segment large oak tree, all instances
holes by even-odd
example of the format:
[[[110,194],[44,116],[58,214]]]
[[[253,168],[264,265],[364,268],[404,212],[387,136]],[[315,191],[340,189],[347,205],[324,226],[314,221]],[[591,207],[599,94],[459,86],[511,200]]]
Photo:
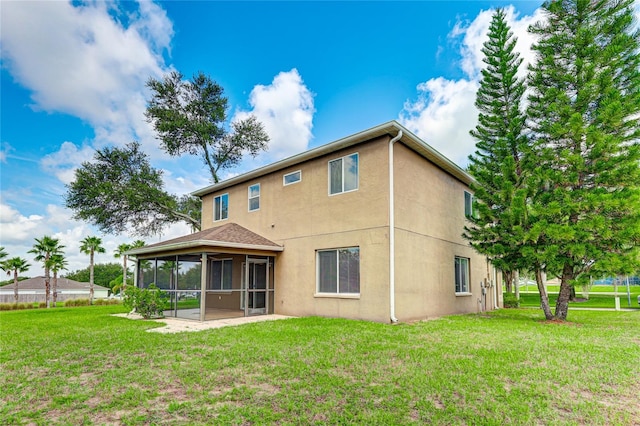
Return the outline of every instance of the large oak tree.
[[[179,196],[170,193],[164,188],[161,171],[152,166],[147,155],[142,151],[139,143],[133,142],[121,148],[109,147],[96,151],[93,161],[84,163],[75,171],[75,179],[67,187],[65,203],[74,213],[74,217],[91,223],[104,233],[119,233],[128,232],[141,236],[150,236],[158,233],[168,225],[182,221],[195,230],[200,230],[201,199],[187,195]],[[254,117],[228,123],[227,110],[228,106],[222,87],[201,72],[188,81],[184,80],[182,74],[173,71],[161,80],[150,79],[147,84],[152,95],[147,108],[146,117],[156,130],[161,148],[171,156],[189,154],[199,156],[206,166],[213,182],[219,182],[221,171],[237,165],[246,154],[254,156],[266,149],[269,138],[260,122]]]

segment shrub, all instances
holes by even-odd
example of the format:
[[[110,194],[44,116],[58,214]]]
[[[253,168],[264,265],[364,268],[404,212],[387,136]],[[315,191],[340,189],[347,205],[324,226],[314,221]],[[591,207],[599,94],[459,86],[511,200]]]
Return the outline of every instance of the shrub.
[[[65,301],[63,306],[66,307],[88,306],[90,305],[90,300],[88,299],[69,299]]]
[[[519,300],[516,298],[515,294],[511,293],[504,293],[503,298],[504,304],[504,308],[519,308],[520,304]]]
[[[15,304],[13,303],[0,303],[0,311],[4,311],[13,310],[15,309]]]
[[[157,288],[154,284],[150,284],[148,288],[140,289],[133,286],[127,286],[124,299],[123,304],[141,315],[146,319],[153,318],[160,318],[164,317],[164,311],[168,306],[168,294]]]
[[[46,302],[38,302],[38,308],[46,308]]]
[[[94,301],[94,305],[113,305],[118,304],[121,302],[117,299],[95,299]]]

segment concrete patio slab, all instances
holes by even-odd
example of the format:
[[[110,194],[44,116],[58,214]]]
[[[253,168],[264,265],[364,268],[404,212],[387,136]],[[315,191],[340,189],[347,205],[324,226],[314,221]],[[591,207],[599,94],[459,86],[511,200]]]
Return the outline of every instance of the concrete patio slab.
[[[261,315],[255,316],[213,320],[203,322],[184,319],[167,317],[160,319],[146,320],[165,324],[164,326],[147,330],[148,332],[167,333],[190,332],[200,331],[231,326],[236,326],[249,323],[287,319],[294,317],[274,314],[269,315]],[[144,319],[138,314],[114,314],[117,316],[134,320]]]

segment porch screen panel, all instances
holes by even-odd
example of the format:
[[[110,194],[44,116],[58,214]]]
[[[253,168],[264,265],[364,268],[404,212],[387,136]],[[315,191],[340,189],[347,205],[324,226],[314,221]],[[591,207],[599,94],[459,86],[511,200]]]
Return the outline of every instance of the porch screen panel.
[[[176,261],[158,260],[157,263],[156,280],[155,285],[159,288],[164,290],[175,289],[175,269]]]
[[[151,283],[154,283],[155,279],[155,259],[147,260],[149,259],[142,259],[138,261],[139,266],[138,285],[143,288],[148,288]]]
[[[339,293],[359,293],[360,291],[359,285],[360,281],[359,268],[359,248],[351,248],[339,250],[339,266],[340,270],[339,277]]]
[[[201,290],[201,262],[185,261],[180,261],[178,267],[178,281],[177,286],[179,290]]]
[[[232,274],[233,264],[232,260],[225,260],[221,263],[223,264],[222,283],[222,290],[232,290]]]
[[[335,249],[330,251],[318,251],[318,291],[321,293],[337,293],[337,276],[338,274],[336,258],[336,253]]]

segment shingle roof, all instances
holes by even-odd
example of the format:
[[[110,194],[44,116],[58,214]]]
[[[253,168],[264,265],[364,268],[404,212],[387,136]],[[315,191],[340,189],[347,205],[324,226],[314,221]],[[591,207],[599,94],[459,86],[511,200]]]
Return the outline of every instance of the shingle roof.
[[[62,277],[57,278],[57,290],[72,290],[76,289],[89,290],[91,284],[87,282],[80,282]],[[37,276],[39,277],[34,277],[24,280],[18,282],[18,290],[36,290],[45,289],[45,276]],[[94,284],[94,290],[109,290],[105,287],[101,286]],[[13,283],[0,287],[4,289],[13,289]],[[50,279],[50,285],[53,285],[53,276]]]
[[[278,251],[282,251],[282,246],[275,243],[235,223],[228,223],[223,225],[165,241],[145,246],[141,248],[131,250],[127,253],[135,255],[136,254],[150,253],[178,248],[184,248],[200,246],[212,246],[254,249]]]

